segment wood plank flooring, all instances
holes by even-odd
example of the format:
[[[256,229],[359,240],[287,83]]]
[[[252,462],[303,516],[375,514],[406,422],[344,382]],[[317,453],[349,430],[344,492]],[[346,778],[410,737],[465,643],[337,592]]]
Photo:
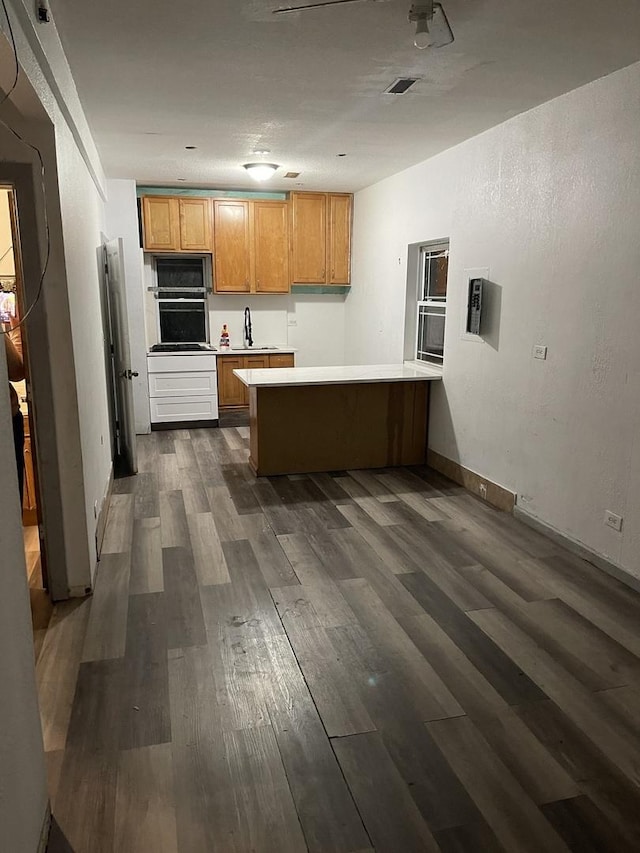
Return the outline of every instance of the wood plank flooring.
[[[37,663],[44,736],[56,833],[77,853],[407,853],[442,850],[446,853],[540,853],[548,851],[638,851],[640,842],[640,596],[427,468],[373,470],[255,479],[249,469],[246,425],[221,429],[160,432],[139,439],[140,474],[116,481],[94,597],[57,606]]]

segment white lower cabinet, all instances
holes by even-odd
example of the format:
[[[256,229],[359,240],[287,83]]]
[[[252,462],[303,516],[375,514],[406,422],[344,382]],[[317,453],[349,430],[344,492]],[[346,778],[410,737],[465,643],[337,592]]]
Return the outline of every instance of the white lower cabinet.
[[[151,423],[211,420],[218,419],[218,406],[217,397],[205,396],[183,396],[181,397],[158,397],[150,399],[151,413]]]
[[[202,395],[217,395],[216,378],[217,374],[209,372],[181,372],[179,373],[157,373],[149,374],[149,389],[151,397],[174,397]]]
[[[157,356],[150,355],[147,360],[151,419],[152,424],[168,422],[209,421],[218,419],[217,375],[215,355],[197,356]]]

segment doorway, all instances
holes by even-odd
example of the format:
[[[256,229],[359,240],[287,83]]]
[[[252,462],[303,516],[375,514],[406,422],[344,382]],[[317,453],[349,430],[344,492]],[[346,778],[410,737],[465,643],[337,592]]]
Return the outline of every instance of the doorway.
[[[21,258],[14,189],[7,185],[0,185],[0,324],[6,338],[7,359],[14,369],[10,373],[10,390],[19,485],[22,493],[22,517],[25,560],[29,589],[36,655],[51,615],[52,604],[48,589],[47,562],[38,485],[38,475],[35,426],[35,414],[30,382],[27,326],[23,321],[27,308],[23,285]]]
[[[102,264],[102,299],[106,368],[110,415],[112,419],[111,432],[112,456],[116,478],[137,474],[137,446],[135,426],[132,379],[139,374],[131,368],[131,362],[123,242],[121,238],[108,241],[103,238],[103,244],[99,252]]]

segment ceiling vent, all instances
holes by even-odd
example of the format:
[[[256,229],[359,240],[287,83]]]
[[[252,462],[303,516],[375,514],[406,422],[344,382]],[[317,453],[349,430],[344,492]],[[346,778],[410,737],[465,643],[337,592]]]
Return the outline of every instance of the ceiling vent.
[[[384,94],[388,94],[401,95],[406,93],[420,78],[398,78],[386,91],[385,89]]]
[[[299,177],[300,173],[300,172],[289,172],[284,175],[284,178],[293,179]]]

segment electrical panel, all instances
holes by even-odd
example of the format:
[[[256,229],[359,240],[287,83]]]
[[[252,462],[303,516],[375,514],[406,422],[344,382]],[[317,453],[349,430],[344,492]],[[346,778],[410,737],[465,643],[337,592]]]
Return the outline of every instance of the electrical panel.
[[[480,335],[481,329],[482,300],[484,279],[480,278],[473,278],[469,280],[468,301],[466,330],[468,334]]]

